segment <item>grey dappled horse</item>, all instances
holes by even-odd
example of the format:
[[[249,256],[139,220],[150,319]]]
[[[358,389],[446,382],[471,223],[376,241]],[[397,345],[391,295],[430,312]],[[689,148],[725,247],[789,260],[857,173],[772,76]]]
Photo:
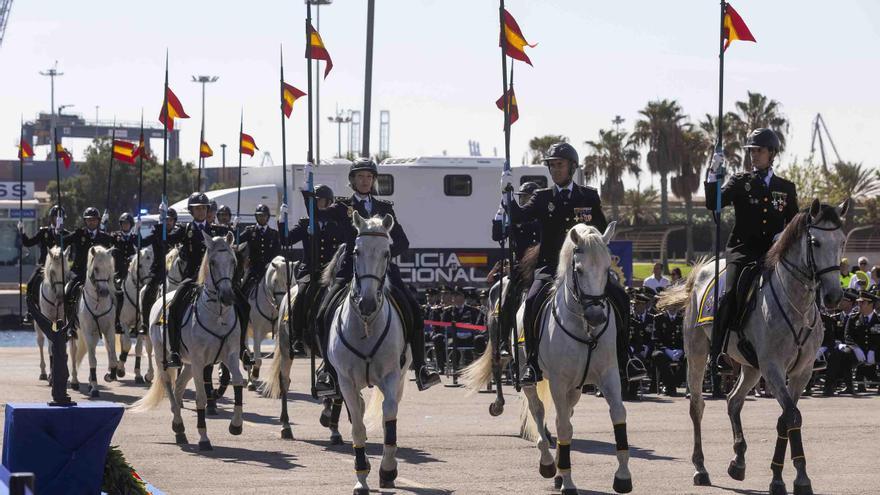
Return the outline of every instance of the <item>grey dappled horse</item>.
[[[261,343],[263,339],[273,331],[278,320],[279,310],[287,288],[288,278],[292,277],[295,269],[295,262],[285,262],[284,256],[276,256],[269,264],[261,281],[254,285],[254,290],[247,296],[250,307],[250,326],[253,332],[254,364],[251,369],[248,386],[249,390],[256,390],[262,363]],[[291,285],[295,285],[295,281],[291,281]]]
[[[84,356],[88,353],[89,369],[89,395],[94,398],[99,396],[96,371],[97,366],[96,349],[98,341],[103,338],[108,357],[108,372],[103,379],[108,382],[114,381],[117,364],[117,358],[115,350],[115,319],[116,297],[114,291],[114,260],[110,250],[100,246],[94,246],[89,249],[86,274],[77,306],[78,324],[78,337],[76,341],[74,357],[71,373],[71,386],[78,380],[76,372]]]
[[[139,329],[141,320],[139,313],[140,306],[139,301],[139,286],[142,290],[151,279],[150,268],[153,262],[154,253],[151,246],[140,249],[139,266],[138,262],[138,256],[133,256],[129,263],[127,275],[122,287],[123,297],[122,307],[119,318],[124,333],[119,337],[122,343],[120,357],[120,362],[116,373],[118,377],[123,377],[126,358],[131,346],[130,333],[132,329]],[[154,373],[152,358],[152,344],[149,339],[149,335],[136,332],[135,367],[134,365],[135,383],[142,384],[146,381],[151,381]],[[146,351],[148,370],[145,378],[141,373],[141,360],[144,347]]]
[[[52,247],[47,253],[43,268],[43,277],[39,288],[38,303],[41,313],[53,323],[64,319],[64,287],[66,281],[62,279],[62,273],[69,274],[69,268],[65,267],[62,271],[62,263],[67,261],[61,254],[60,247]],[[40,354],[40,380],[48,380],[45,363],[44,350],[45,336],[35,321],[34,325]],[[47,348],[51,358],[51,345]],[[74,349],[73,344],[70,349]]]

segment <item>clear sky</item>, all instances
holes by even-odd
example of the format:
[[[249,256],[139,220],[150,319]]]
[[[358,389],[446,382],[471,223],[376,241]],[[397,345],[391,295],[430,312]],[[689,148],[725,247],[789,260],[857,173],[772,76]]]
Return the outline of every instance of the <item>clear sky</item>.
[[[65,75],[56,81],[56,104],[74,104],[71,110],[93,120],[97,104],[101,119],[137,120],[143,107],[147,119],[155,122],[161,105],[164,56],[170,50],[170,83],[192,119],[179,122],[182,133],[181,155],[186,160],[194,160],[198,149],[200,86],[190,81],[194,74],[218,75],[220,81],[208,87],[206,138],[216,152],[208,166],[219,165],[220,143],[228,143],[233,164],[240,110],[244,109],[245,129],[280,165],[281,155],[278,103],[278,49],[284,44],[287,81],[305,90],[304,1],[152,0],[148,2],[21,0],[14,2],[0,56],[0,158],[15,158],[20,115],[30,120],[49,107],[49,79],[37,74],[57,61]],[[573,0],[507,0],[507,5],[529,41],[539,45],[528,51],[535,67],[517,63],[515,79],[521,119],[513,126],[512,161],[519,164],[532,136],[550,133],[566,134],[583,155],[583,140],[591,139],[619,113],[630,127],[640,109],[652,98],[674,98],[696,119],[717,107],[718,2],[714,0],[637,0],[615,1]],[[791,122],[788,158],[809,154],[811,120],[821,111],[843,159],[879,165],[871,146],[880,134],[880,99],[877,94],[880,65],[880,2],[873,0],[738,0],[733,4],[746,21],[759,43],[735,43],[727,52],[725,100],[727,109],[753,89],[780,101]],[[502,115],[493,105],[501,93],[496,0],[376,0],[372,149],[378,150],[378,111],[391,110],[391,154],[397,156],[441,154],[467,155],[469,138],[480,142],[483,155],[502,153]],[[330,157],[336,151],[336,128],[325,120],[339,108],[362,108],[367,0],[338,0],[321,11],[321,32],[335,66],[321,89],[322,157]],[[287,127],[289,163],[305,159],[306,100],[299,100]],[[86,141],[71,143],[74,153],[81,157]],[[259,155],[244,164],[259,164]]]

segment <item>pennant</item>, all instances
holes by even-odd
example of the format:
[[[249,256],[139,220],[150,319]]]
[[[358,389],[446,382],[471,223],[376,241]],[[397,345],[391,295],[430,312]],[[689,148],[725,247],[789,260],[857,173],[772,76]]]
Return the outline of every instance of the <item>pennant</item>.
[[[21,160],[33,158],[34,154],[33,148],[30,143],[26,140],[22,138],[20,141],[18,157]]]
[[[509,101],[509,124],[511,125],[518,120],[519,115],[517,102],[513,88],[508,89]],[[496,101],[496,105],[498,109],[503,111],[504,107],[504,102],[505,96],[503,96]]]
[[[69,168],[72,161],[72,157],[70,153],[67,149],[63,147],[60,142],[56,144],[56,156],[64,162],[65,168]]]
[[[333,66],[333,64],[329,53],[326,48],[320,35],[310,23],[307,27],[307,32],[309,40],[309,43],[306,49],[306,58],[310,58],[314,60],[322,60],[326,61],[326,67],[324,73],[325,80]]]
[[[508,11],[504,9],[503,21],[504,19],[504,27],[501,35],[500,46],[503,46],[505,54],[510,57],[532,65],[531,61],[524,51],[525,46],[533,48],[538,44],[529,44],[526,40],[516,21]]]
[[[240,153],[249,155],[250,156],[254,156],[255,151],[259,149],[255,144],[253,137],[245,133],[241,133],[240,148]]]
[[[307,94],[291,85],[282,82],[282,110],[285,116],[289,118],[292,112],[294,102],[298,99],[306,95]]]
[[[120,140],[113,140],[112,147],[113,158],[125,163],[134,164],[137,156],[137,145],[131,142]]]
[[[174,119],[179,118],[190,118],[185,112],[180,101],[179,100],[170,88],[166,88],[166,107],[161,110],[159,118],[159,121],[165,125],[168,130],[174,130]]]
[[[133,152],[133,158],[137,158],[143,156],[143,158],[149,158],[146,152],[143,131],[140,136],[139,142],[137,146]]]
[[[734,40],[757,42],[741,17],[730,4],[725,4],[724,27],[724,38],[726,41],[724,48],[725,52],[727,48]]]
[[[206,141],[201,141],[200,150],[200,158],[205,158],[212,157],[213,155],[213,151],[209,145]]]

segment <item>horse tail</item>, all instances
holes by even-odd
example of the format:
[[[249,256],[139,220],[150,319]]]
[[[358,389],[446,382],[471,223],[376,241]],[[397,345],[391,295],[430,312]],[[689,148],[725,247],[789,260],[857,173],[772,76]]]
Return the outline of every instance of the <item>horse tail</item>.
[[[684,309],[687,305],[689,301],[689,297],[693,290],[698,276],[704,266],[714,262],[714,258],[710,257],[700,257],[693,266],[684,283],[670,287],[660,293],[657,299],[657,308],[662,311],[672,310],[677,311]]]
[[[529,408],[528,402],[524,397],[521,401],[520,418],[520,437],[528,441],[536,441],[540,436],[539,426],[535,422]],[[545,410],[553,409],[553,403],[552,396],[549,389],[549,381],[545,379],[537,383],[536,388],[538,399],[544,406]]]
[[[367,431],[371,431],[382,425],[384,395],[379,387],[373,387],[373,392],[364,414],[364,422]]]
[[[85,332],[81,327],[77,333],[76,350],[74,358],[75,358],[76,367],[79,368],[87,352],[88,348],[88,344],[85,337]]]
[[[158,369],[150,387],[146,395],[134,403],[131,407],[132,412],[137,413],[141,413],[153,409],[158,406],[165,397],[166,391],[164,380],[170,376],[171,387],[174,387],[177,372],[172,368],[166,370]]]
[[[497,282],[490,288],[488,301],[489,313],[487,316],[487,322],[488,342],[486,350],[480,357],[465,368],[462,372],[462,381],[468,393],[471,394],[479,391],[493,379],[494,370],[493,365],[493,351],[495,343],[497,330],[499,323],[497,315],[501,313],[498,306],[501,302],[503,296],[501,288],[504,278],[501,282]]]
[[[262,396],[267,398],[278,399],[282,397],[282,379],[280,375],[282,368],[282,362],[286,357],[285,352],[286,346],[282,346],[282,335],[283,331],[276,332],[276,336],[272,364],[268,376],[265,377],[259,391]],[[280,313],[278,322],[283,322]]]

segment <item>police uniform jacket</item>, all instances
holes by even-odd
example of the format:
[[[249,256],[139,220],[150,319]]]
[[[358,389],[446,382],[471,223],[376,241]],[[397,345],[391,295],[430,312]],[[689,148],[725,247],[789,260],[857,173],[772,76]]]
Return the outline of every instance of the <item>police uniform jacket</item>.
[[[454,305],[445,307],[441,318],[442,322],[456,323],[475,324],[477,318],[479,313],[478,309],[466,304],[464,304],[460,307]],[[470,337],[470,330],[463,330],[460,336],[462,338]]]
[[[165,259],[162,241],[162,228],[161,223],[153,226],[149,235],[143,238],[141,243],[142,247],[152,247],[154,255],[150,270],[151,276],[156,277],[164,273]],[[179,224],[175,224],[173,228],[167,233],[169,239],[173,237],[178,237],[177,231],[183,229]]]
[[[770,175],[769,186],[757,171],[736,173],[723,185],[721,193],[721,207],[733,205],[735,214],[734,226],[728,240],[726,258],[728,262],[747,262],[759,259],[769,250],[776,234],[780,233],[798,212],[798,204],[795,184],[774,174]],[[717,183],[705,182],[706,207],[711,211],[716,208]]]
[[[629,337],[630,345],[635,349],[640,350],[643,345],[652,343],[654,336],[654,321],[655,315],[649,312],[641,314],[631,313],[630,318],[630,333]]]
[[[58,236],[55,232],[54,227],[41,227],[33,237],[29,237],[22,232],[22,245],[26,247],[32,247],[39,244],[40,250],[40,254],[38,263],[40,266],[44,265],[48,250],[58,245]],[[66,230],[62,230],[62,236],[69,236],[70,232]]]
[[[822,346],[830,348],[838,342],[845,342],[845,332],[847,321],[849,320],[850,314],[840,311],[834,311],[827,313],[822,313],[821,316],[823,321],[825,333],[823,337]]]
[[[247,244],[249,271],[258,275],[262,275],[265,271],[267,266],[281,251],[280,236],[278,231],[268,226],[262,227],[255,225],[247,227],[243,233],[239,236],[239,245]]]
[[[114,251],[113,252],[117,277],[123,278],[127,275],[128,269],[128,261],[137,253],[138,237],[130,230],[128,234],[122,231],[117,231],[112,233]]]
[[[376,216],[381,218],[389,214],[396,220],[389,234],[392,242],[391,249],[391,257],[395,258],[405,253],[409,248],[409,241],[393,209],[393,202],[377,198],[373,196],[369,196],[370,209],[368,210],[365,201],[360,201],[354,194],[351,197],[337,198],[336,202],[328,208],[326,213],[343,225],[347,225],[349,232],[345,239],[347,247],[344,261],[338,275],[346,279],[351,277],[352,271],[352,262],[356,230],[352,223],[352,216],[354,211],[358,212],[361,217],[368,218]],[[398,269],[393,260],[388,271],[398,274]]]
[[[672,315],[665,311],[654,316],[654,339],[656,347],[674,349],[683,349],[683,316],[680,312]]]
[[[532,246],[540,243],[541,225],[536,219],[531,221],[525,222],[512,225],[512,234],[515,251],[516,260],[521,260],[527,249]],[[499,242],[506,238],[501,220],[493,219],[492,224],[492,240]]]
[[[196,275],[200,266],[206,250],[203,238],[204,234],[213,237],[224,236],[229,232],[228,228],[205,222],[200,226],[195,222],[190,222],[184,227],[175,230],[168,235],[168,245],[179,245],[179,257],[183,264],[183,272],[182,274],[184,278],[194,278]]]
[[[318,259],[319,269],[324,267],[331,260],[339,246],[347,241],[351,230],[345,225],[340,224],[337,220],[321,214],[316,220],[316,229],[318,236]],[[288,249],[298,242],[302,242],[304,254],[302,262],[298,266],[297,279],[307,273],[312,258],[312,245],[309,233],[309,218],[302,218],[288,233]]]
[[[872,312],[867,318],[858,313],[854,313],[849,319],[847,323],[845,340],[848,345],[854,345],[859,347],[864,351],[868,351],[872,342],[876,345],[878,337],[880,337],[880,319],[877,314]]]
[[[607,228],[607,221],[602,211],[600,198],[596,189],[573,184],[568,199],[564,199],[557,186],[537,190],[526,205],[520,206],[514,201],[510,206],[511,220],[516,224],[533,221],[539,222],[541,242],[539,256],[538,267],[547,267],[550,273],[556,273],[559,253],[563,244],[568,230],[578,223],[585,223],[603,231]]]
[[[97,229],[92,236],[86,228],[82,227],[75,230],[70,234],[64,236],[63,241],[65,247],[71,246],[73,253],[73,262],[71,270],[80,280],[84,279],[86,272],[88,260],[88,253],[90,248],[96,246],[100,246],[110,249],[113,244],[113,240],[111,236],[105,232]]]

